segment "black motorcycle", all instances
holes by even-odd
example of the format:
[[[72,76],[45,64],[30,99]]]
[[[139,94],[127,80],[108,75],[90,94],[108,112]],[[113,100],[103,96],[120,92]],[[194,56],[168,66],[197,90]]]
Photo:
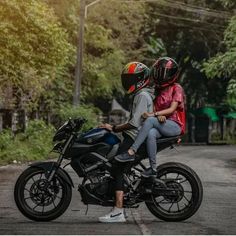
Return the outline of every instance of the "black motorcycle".
[[[22,214],[32,220],[39,221],[48,221],[53,220],[62,215],[66,210],[71,202],[73,182],[68,173],[61,167],[63,159],[69,160],[69,163],[79,177],[83,178],[82,182],[78,187],[83,203],[87,205],[91,204],[105,206],[114,206],[115,199],[114,190],[114,179],[111,174],[112,165],[120,143],[120,139],[117,136],[105,129],[99,128],[92,129],[85,133],[78,133],[85,121],[82,117],[78,119],[70,119],[59,128],[54,136],[53,141],[57,142],[52,151],[59,153],[58,162],[41,162],[31,164],[19,177],[15,185],[14,196],[16,204]],[[186,165],[179,163],[171,162],[160,165],[157,169],[157,177],[144,178],[140,175],[146,168],[142,161],[147,157],[144,152],[142,155],[137,155],[135,161],[127,165],[124,174],[125,185],[124,208],[137,208],[139,203],[144,202],[152,214],[161,219],[167,221],[180,221],[190,218],[198,209],[202,201],[203,191],[202,185],[200,179],[194,171]],[[173,147],[178,141],[180,137],[170,137],[158,139],[158,152],[168,147]]]

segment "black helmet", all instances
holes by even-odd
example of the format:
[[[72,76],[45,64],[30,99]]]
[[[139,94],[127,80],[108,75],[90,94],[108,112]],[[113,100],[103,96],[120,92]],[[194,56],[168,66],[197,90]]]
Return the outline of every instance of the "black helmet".
[[[137,62],[131,62],[126,65],[125,66],[122,71],[121,76],[122,85],[123,87],[127,92],[129,94],[133,93],[148,85],[149,83],[149,68],[145,65],[143,63]]]
[[[151,77],[154,81],[155,84],[157,88],[163,88],[168,86],[172,84],[177,80],[179,72],[179,67],[177,63],[174,59],[167,57],[162,57],[157,60],[151,68],[151,73],[150,71]]]

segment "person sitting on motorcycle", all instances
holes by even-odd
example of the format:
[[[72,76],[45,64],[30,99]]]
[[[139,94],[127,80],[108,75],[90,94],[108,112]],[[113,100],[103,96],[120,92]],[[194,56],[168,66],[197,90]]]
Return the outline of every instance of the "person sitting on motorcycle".
[[[156,176],[156,170],[157,166],[156,161],[157,145],[156,140],[163,136],[168,137],[173,136],[177,136],[183,134],[185,130],[185,121],[184,98],[184,93],[183,89],[176,81],[179,76],[179,68],[177,63],[171,58],[167,57],[163,57],[156,61],[151,68],[150,76],[154,81],[156,88],[157,95],[154,102],[154,112],[145,112],[143,115],[146,119],[135,140],[135,141],[129,149],[128,151],[115,157],[118,162],[125,162],[134,161],[135,157],[135,154],[142,143],[146,140],[146,145],[149,159],[150,167],[142,173],[143,178],[144,177]]]
[[[111,131],[116,132],[122,132],[123,140],[118,150],[118,154],[122,153],[128,150],[133,143],[135,138],[138,134],[138,130],[141,127],[143,118],[142,117],[143,112],[149,113],[153,111],[153,103],[154,95],[151,89],[147,87],[150,81],[149,78],[149,68],[142,63],[138,62],[129,62],[123,69],[121,75],[122,86],[127,93],[133,95],[132,104],[129,121],[125,124],[117,125],[104,124],[99,127],[105,128]],[[123,197],[124,193],[123,186],[123,180],[124,164],[117,163],[113,168],[112,174],[115,180],[115,195],[116,199],[115,206],[111,212],[103,217],[99,217],[99,222],[125,222],[126,220],[124,215],[123,202]]]

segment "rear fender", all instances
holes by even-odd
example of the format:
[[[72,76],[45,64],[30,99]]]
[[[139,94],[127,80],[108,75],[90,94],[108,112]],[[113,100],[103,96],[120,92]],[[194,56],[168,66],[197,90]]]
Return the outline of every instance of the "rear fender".
[[[41,169],[42,169],[47,172],[48,175],[53,169],[57,169],[57,167],[59,171],[58,173],[63,180],[69,185],[73,187],[74,187],[73,181],[72,180],[70,176],[65,170],[58,166],[59,165],[55,162],[35,162],[37,163],[33,163],[28,166],[35,167]]]

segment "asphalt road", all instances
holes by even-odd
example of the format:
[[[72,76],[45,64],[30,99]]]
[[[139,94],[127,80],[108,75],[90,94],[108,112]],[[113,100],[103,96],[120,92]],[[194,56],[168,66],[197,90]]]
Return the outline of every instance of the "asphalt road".
[[[204,189],[204,193],[202,205],[196,214],[186,221],[177,223],[161,221],[152,215],[142,203],[138,209],[127,210],[129,217],[126,223],[105,224],[97,222],[97,217],[107,213],[111,209],[98,206],[89,206],[88,214],[85,216],[86,208],[80,201],[80,197],[76,187],[73,191],[73,198],[69,208],[61,217],[51,222],[42,223],[30,221],[23,216],[17,209],[13,199],[13,190],[15,182],[20,173],[28,166],[24,165],[12,165],[0,167],[0,234],[80,234],[105,234],[109,235],[116,234],[189,234],[236,234],[236,146],[181,146],[177,150],[165,150],[159,154],[159,163],[173,161],[185,163],[195,170],[202,180]],[[80,182],[70,167],[68,170],[74,182],[75,186]]]

